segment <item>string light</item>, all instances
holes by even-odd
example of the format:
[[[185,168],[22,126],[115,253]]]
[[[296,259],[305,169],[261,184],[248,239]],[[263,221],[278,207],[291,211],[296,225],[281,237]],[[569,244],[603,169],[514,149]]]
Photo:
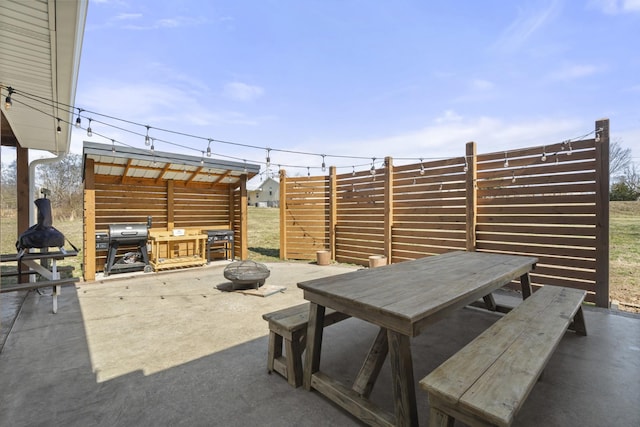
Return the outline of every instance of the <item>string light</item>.
[[[541,157],[541,161],[544,162],[546,162],[547,158],[546,153],[546,147],[547,146],[543,147],[543,152]]]
[[[604,129],[601,127],[596,130],[595,138],[595,142],[600,142],[600,131],[601,133]]]
[[[322,172],[325,172],[326,171],[325,156],[323,153],[322,158],[322,163],[321,168]]]
[[[465,163],[464,164],[463,171],[466,172],[468,171],[468,161],[466,156],[464,157],[464,161]]]
[[[375,160],[377,158],[373,157],[372,160],[372,165],[370,171],[371,175],[375,177],[376,174],[375,165],[374,166]]]
[[[82,111],[84,111],[80,108],[78,108],[78,114],[75,122],[75,126],[76,128],[80,128],[81,126],[81,116],[80,116]]]
[[[206,152],[207,157],[211,157],[212,153],[211,152],[211,145],[212,139],[209,139],[209,140]]]
[[[423,160],[424,159],[420,158],[420,172],[419,170],[420,175],[424,175],[425,174],[425,170],[423,162]]]
[[[505,169],[507,167],[509,167],[509,163],[507,155],[507,152],[503,153],[505,154],[505,158],[504,165]]]
[[[130,124],[135,126],[146,127],[148,135],[151,126],[91,111],[87,111],[79,108],[54,101],[35,95],[16,90],[10,87],[2,86],[8,90],[8,95],[5,99],[5,108],[10,108],[12,95],[17,93],[30,100],[58,108],[64,105],[71,114],[75,108],[79,111],[76,120],[76,126],[83,112],[84,112]],[[326,158],[329,157],[348,159],[369,159],[372,157],[355,156],[332,154],[322,154],[282,149],[275,149],[267,148],[267,166],[270,167],[270,150],[288,153],[313,156],[322,156],[326,168]],[[163,129],[154,127],[154,130],[201,140],[209,141],[208,152],[212,141],[248,148],[259,149],[266,149],[262,147],[234,142],[209,139],[204,137],[167,129]],[[125,128],[121,128],[113,124],[93,119],[89,119],[89,125],[87,129],[87,136],[92,137],[93,133],[91,129],[92,120],[110,127],[121,130],[125,132],[145,137],[146,144],[146,135],[135,132]],[[571,139],[575,141],[583,139],[589,135],[595,134],[595,141],[599,142],[601,138],[601,133],[605,130],[601,127],[580,136]],[[190,150],[200,151],[202,150],[192,146],[179,144],[175,142],[154,138],[155,140],[164,142],[170,145]],[[25,106],[41,112],[57,120],[58,118],[38,109],[32,105],[24,104]],[[307,167],[300,165],[284,165],[285,167],[300,168]],[[571,140],[565,140],[569,149],[568,156],[572,152],[570,144]],[[416,160],[416,158],[403,158],[397,157],[396,160]],[[505,151],[505,167],[508,167],[508,155]],[[227,156],[220,154],[220,156],[232,159],[241,160],[232,156]],[[421,170],[424,170],[423,160],[421,157]],[[468,162],[465,156],[465,167],[468,168]],[[97,134],[95,135],[105,138],[109,138],[103,135]],[[375,162],[371,165],[375,173]],[[546,157],[546,150],[543,150],[543,157]],[[348,166],[339,166],[336,168],[348,168]],[[352,172],[355,172],[355,166],[352,166]],[[443,158],[438,157],[433,160],[440,160]],[[119,142],[126,146],[130,146],[123,142]],[[556,162],[560,161],[558,160],[556,152]],[[366,166],[366,163],[358,166]]]
[[[570,156],[572,154],[572,150],[571,141],[568,141],[568,151],[567,155]]]
[[[112,153],[115,153],[116,152],[115,145],[115,141],[114,139],[110,140],[112,141]]]
[[[152,137],[151,139],[150,152],[151,152],[153,156],[155,154],[154,151],[155,149],[154,144],[154,140]]]
[[[58,125],[56,130],[59,135],[62,131],[61,124],[60,126],[61,120],[60,118],[57,118]]]
[[[308,172],[307,176],[310,177],[310,167],[307,167]]]
[[[150,126],[148,125],[144,126],[146,127],[145,144],[146,146],[150,146],[151,142],[151,140],[149,134]]]
[[[512,171],[512,183],[515,183],[516,182],[515,171]]]
[[[14,92],[14,90],[12,87],[8,87],[8,95],[5,99],[5,110],[9,111],[8,110],[12,107],[12,99],[11,97]]]
[[[271,164],[270,154],[271,150],[271,148],[267,148],[266,163],[266,168],[269,169]],[[309,167],[306,168],[309,170]]]
[[[352,166],[352,176],[355,176],[356,175],[355,166]]]
[[[205,155],[204,151],[202,151],[202,155],[200,163],[202,165],[204,165],[204,155]]]

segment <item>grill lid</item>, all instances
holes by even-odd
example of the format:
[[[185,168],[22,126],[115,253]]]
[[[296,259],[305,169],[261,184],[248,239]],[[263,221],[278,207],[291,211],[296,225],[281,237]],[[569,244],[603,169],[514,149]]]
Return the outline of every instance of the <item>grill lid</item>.
[[[109,225],[109,241],[126,242],[133,242],[146,241],[148,236],[147,223],[135,223],[133,224],[113,224]]]

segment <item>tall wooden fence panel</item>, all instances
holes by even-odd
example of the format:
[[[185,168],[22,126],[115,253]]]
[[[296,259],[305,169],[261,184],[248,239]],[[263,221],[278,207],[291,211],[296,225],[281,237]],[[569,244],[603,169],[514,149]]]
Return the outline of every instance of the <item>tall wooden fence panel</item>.
[[[385,183],[383,170],[375,170],[337,175],[336,180],[335,204],[336,208],[335,231],[335,252],[334,256],[336,261],[346,263],[364,264],[368,263],[368,257],[372,255],[384,255],[385,193],[384,195]]]
[[[393,177],[392,262],[398,262],[456,250],[465,250],[466,240],[466,195],[465,180],[467,169],[463,158],[452,159],[395,167]]]
[[[599,220],[596,214],[597,165],[595,140],[591,139],[547,146],[478,156],[476,250],[537,256],[540,260],[532,275],[533,284],[565,286],[587,290],[589,294],[587,300],[594,302],[597,266],[596,249],[597,225]]]
[[[316,259],[316,251],[328,249],[329,241],[329,178],[325,176],[314,176],[312,177],[297,177],[287,178],[281,177],[281,194],[284,189],[286,196],[286,203],[281,205],[281,237],[286,236],[286,244],[281,244],[281,257],[292,259]]]

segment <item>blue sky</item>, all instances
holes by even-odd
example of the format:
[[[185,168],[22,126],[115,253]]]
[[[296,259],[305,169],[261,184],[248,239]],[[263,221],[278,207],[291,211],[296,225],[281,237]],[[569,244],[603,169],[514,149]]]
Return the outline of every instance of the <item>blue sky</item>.
[[[153,128],[164,128],[208,138],[262,147],[326,154],[326,164],[349,167],[371,162],[330,156],[437,158],[463,155],[466,141],[477,141],[479,153],[555,143],[591,132],[598,118],[609,117],[613,140],[632,150],[635,160],[640,159],[640,0],[413,1],[351,0],[257,1],[167,0],[91,0],[87,18],[75,106],[151,126],[150,134],[193,149],[157,143],[155,149],[200,156],[208,141],[159,133]],[[304,166],[304,170],[289,169],[291,174],[320,172],[321,157],[273,152],[272,163]],[[264,163],[266,150],[213,143],[213,153]],[[129,145],[144,148],[144,138],[97,124],[92,129]],[[80,153],[83,140],[111,143],[76,130],[72,138],[72,151]],[[126,126],[142,134],[144,127]]]

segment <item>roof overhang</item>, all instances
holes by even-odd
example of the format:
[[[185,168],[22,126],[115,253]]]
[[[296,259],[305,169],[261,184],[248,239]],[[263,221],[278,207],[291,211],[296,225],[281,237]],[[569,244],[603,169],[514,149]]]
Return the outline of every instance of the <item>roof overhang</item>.
[[[112,176],[120,182],[130,182],[136,179],[145,180],[152,180],[158,182],[169,180],[186,185],[234,185],[240,183],[243,174],[249,179],[259,173],[260,165],[222,160],[214,158],[193,156],[157,151],[152,152],[148,149],[141,149],[129,147],[116,146],[84,141],[83,146],[83,154],[85,165],[88,158],[94,161],[94,175]]]
[[[0,84],[2,91],[2,145],[19,145],[24,148],[48,151],[55,154],[66,153],[70,145],[73,110],[87,10],[89,0],[43,0],[35,1],[13,0],[2,0],[0,11]],[[8,86],[16,90],[12,97],[13,104],[8,112],[4,108],[5,99],[8,94]],[[56,131],[60,123],[61,133]]]

